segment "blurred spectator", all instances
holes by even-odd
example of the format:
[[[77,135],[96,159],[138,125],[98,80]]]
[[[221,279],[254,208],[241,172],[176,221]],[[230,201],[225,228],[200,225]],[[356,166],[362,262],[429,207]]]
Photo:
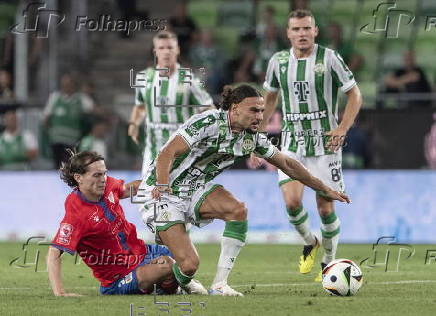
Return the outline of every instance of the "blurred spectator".
[[[248,36],[242,35],[239,40],[239,44],[238,55],[227,63],[227,75],[225,80],[225,84],[231,84],[241,82],[256,82],[257,78],[254,72],[254,65],[256,58],[256,54],[252,43],[255,39]]]
[[[356,122],[349,130],[347,133],[342,150],[342,164],[344,169],[362,169],[370,167],[371,161],[370,138],[367,132],[368,128],[364,128],[362,122]],[[339,116],[339,121],[343,120],[342,119],[343,111],[340,111]]]
[[[105,120],[97,120],[93,126],[90,134],[84,137],[80,142],[79,147],[79,151],[94,151],[103,156],[107,161],[107,151],[106,140],[105,140],[107,132],[108,124]]]
[[[343,149],[342,157],[343,169],[359,169],[368,168],[370,165],[370,153],[368,143],[368,138],[367,133],[363,129],[356,125],[353,125],[349,130],[347,134]]]
[[[310,9],[310,0],[292,0],[291,3],[291,10],[294,11],[299,9],[303,9],[307,10]]]
[[[224,65],[223,52],[219,49],[215,43],[212,30],[208,29],[201,29],[198,43],[194,44],[190,52],[190,58],[192,66],[200,78],[205,79],[207,90],[214,94],[218,94],[221,90],[223,77],[222,76],[222,70]],[[205,68],[205,74],[202,78],[203,74],[198,71],[201,68]]]
[[[93,111],[94,105],[90,98],[84,97],[82,93],[77,92],[77,83],[74,77],[70,74],[64,74],[61,78],[61,86],[60,91],[55,91],[50,95],[44,111],[44,123],[48,130],[48,135],[54,161],[54,166],[57,170],[60,166],[61,162],[68,158],[66,149],[72,149],[79,140],[83,132],[84,124],[87,115]]]
[[[191,17],[187,15],[187,1],[183,0],[176,5],[175,15],[169,19],[169,24],[171,29],[177,36],[180,48],[180,54],[179,59],[183,62],[181,63],[186,63],[189,56],[189,53],[195,32],[197,31],[197,27],[194,21]]]
[[[276,24],[270,23],[265,26],[264,32],[260,38],[258,38],[256,48],[256,59],[253,71],[257,76],[257,80],[259,83],[264,81],[266,72],[268,65],[269,60],[275,52],[279,51],[286,48],[286,46],[284,42],[280,36]]]
[[[427,161],[428,165],[431,169],[436,169],[436,113],[433,114],[433,119],[434,121],[429,133],[426,135],[424,144],[425,150],[425,157]]]
[[[256,29],[256,37],[260,39],[264,37],[267,27],[273,25],[278,29],[280,27],[276,24],[275,19],[275,10],[273,6],[269,5],[267,5],[263,11],[262,9],[261,18],[258,24],[257,22]]]
[[[0,70],[0,99],[7,99],[9,100],[14,98],[14,94],[12,88],[11,76],[9,72],[5,70]]]
[[[137,5],[136,0],[117,0],[117,4],[119,9],[121,13],[121,19],[124,21],[131,21],[136,19],[139,20],[147,20],[148,18],[148,12],[146,11],[140,11],[137,9]],[[133,36],[134,32],[130,32],[129,34],[127,30],[125,31],[120,33],[121,38],[130,38]]]
[[[387,93],[398,93],[400,97],[401,94],[414,93],[431,93],[431,87],[423,70],[415,63],[415,56],[413,51],[406,51],[403,60],[405,65],[389,75],[384,79]],[[431,107],[431,99],[427,100],[415,100],[400,100],[400,105],[411,106]]]
[[[355,75],[361,70],[364,63],[364,59],[362,55],[354,53],[353,49],[348,41],[344,40],[343,35],[343,30],[341,25],[336,22],[330,22],[326,28],[326,35],[325,33],[326,41],[326,46],[332,49],[337,51],[341,57],[342,57],[349,68]]]
[[[81,92],[83,100],[88,104],[93,104],[93,114],[97,116],[97,118],[111,119],[112,114],[111,114],[109,109],[101,104],[98,100],[95,90],[95,84],[91,80],[85,79],[90,76],[84,73],[85,78],[81,80],[80,92]],[[89,121],[93,119],[95,118],[90,118]]]
[[[5,129],[3,133],[0,136],[0,170],[28,170],[30,166],[29,163],[38,156],[38,148],[35,136],[28,131],[20,131],[17,120],[17,116],[15,111],[7,111],[3,117]]]

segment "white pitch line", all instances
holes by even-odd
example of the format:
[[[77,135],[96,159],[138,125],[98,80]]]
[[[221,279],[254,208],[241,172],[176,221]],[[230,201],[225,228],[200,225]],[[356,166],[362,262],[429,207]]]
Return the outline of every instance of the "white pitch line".
[[[282,283],[260,284],[253,284],[237,285],[231,286],[236,288],[239,287],[249,287],[253,285],[257,287],[273,287],[294,286],[305,286],[318,285],[321,283],[319,282],[314,282],[316,281],[309,283]],[[390,285],[403,284],[424,283],[436,283],[436,280],[404,280],[402,281],[396,281],[374,282],[369,282],[366,284],[373,285]]]
[[[237,288],[256,286],[254,287],[272,287],[295,286],[312,286],[314,285],[319,286],[321,282],[312,282],[308,283],[282,283],[260,284],[251,284],[235,285],[231,286]],[[426,283],[436,283],[436,280],[404,280],[400,281],[396,281],[374,282],[368,282],[369,285],[392,285],[403,284]],[[6,287],[2,287],[0,290],[34,290],[34,288]],[[70,287],[67,289],[97,289],[100,287],[94,286],[90,286],[86,287]]]

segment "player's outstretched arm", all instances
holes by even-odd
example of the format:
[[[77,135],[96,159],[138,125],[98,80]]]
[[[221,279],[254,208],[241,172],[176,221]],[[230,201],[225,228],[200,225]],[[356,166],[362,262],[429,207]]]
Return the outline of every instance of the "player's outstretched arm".
[[[152,197],[159,200],[162,192],[170,192],[169,180],[169,176],[172,165],[175,157],[179,156],[189,150],[189,146],[182,136],[177,135],[161,150],[156,160],[156,186],[152,193]]]
[[[61,252],[59,249],[50,246],[48,251],[47,260],[48,274],[51,287],[55,296],[81,296],[80,294],[72,293],[66,293],[63,287],[61,275]]]
[[[323,191],[327,197],[333,200],[350,203],[348,196],[340,192],[335,191],[330,188],[317,178],[311,175],[309,171],[300,163],[292,158],[288,157],[280,152],[278,152],[270,158],[266,159],[266,160],[280,169],[291,178],[295,179],[317,191]]]
[[[130,197],[131,195],[134,196],[136,195],[140,184],[141,184],[141,180],[136,180],[131,182],[123,185],[123,194],[120,198],[122,199]]]

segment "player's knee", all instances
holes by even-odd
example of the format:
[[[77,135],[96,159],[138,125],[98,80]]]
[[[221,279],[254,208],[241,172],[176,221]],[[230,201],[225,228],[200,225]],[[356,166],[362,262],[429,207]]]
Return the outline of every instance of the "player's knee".
[[[327,205],[318,205],[318,210],[319,214],[321,217],[325,217],[331,214],[333,211],[332,207],[331,207]]]
[[[247,215],[248,211],[246,206],[245,203],[239,202],[239,201],[231,208],[233,209],[229,212],[227,217],[226,220],[234,220],[243,221],[247,219]]]
[[[330,215],[333,211],[334,212],[333,202],[331,201],[325,200],[324,198],[320,197],[321,198],[317,198],[317,206],[319,215],[323,217]]]
[[[186,275],[188,275],[190,276],[195,274],[198,269],[199,265],[199,260],[198,256],[194,256],[196,257],[192,257],[186,258],[180,262],[178,263],[181,271]]]
[[[290,198],[285,201],[286,203],[286,207],[289,209],[294,210],[300,208],[302,205],[301,200],[294,198]]]

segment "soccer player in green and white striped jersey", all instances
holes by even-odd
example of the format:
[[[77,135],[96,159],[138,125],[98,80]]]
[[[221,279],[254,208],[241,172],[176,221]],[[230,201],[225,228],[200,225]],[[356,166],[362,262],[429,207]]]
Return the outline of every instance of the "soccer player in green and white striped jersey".
[[[135,89],[135,105],[132,111],[129,123],[128,135],[137,143],[139,128],[145,116],[146,137],[142,170],[142,176],[156,157],[161,147],[166,143],[170,136],[174,132],[192,115],[200,112],[201,106],[211,106],[213,102],[210,96],[203,88],[200,82],[188,68],[182,68],[177,62],[180,51],[176,35],[168,31],[160,31],[153,38],[154,51],[157,61],[156,67],[151,67],[137,74],[135,82],[136,86],[142,86]]]
[[[264,158],[288,175],[317,190],[322,191],[327,197],[345,202],[350,202],[345,194],[334,191],[309,173],[301,164],[281,153],[271,143],[265,135],[257,132],[263,117],[264,99],[258,91],[249,85],[244,84],[234,89],[225,88],[221,110],[210,110],[192,117],[176,132],[162,149],[153,165],[148,170],[140,186],[140,194],[145,200],[142,217],[147,226],[154,224],[157,237],[168,246],[176,261],[173,270],[176,278],[182,287],[190,282],[198,268],[199,262],[198,255],[186,231],[185,223],[191,223],[200,227],[217,218],[226,222],[221,242],[221,250],[216,274],[209,292],[210,295],[243,296],[227,285],[227,279],[241,248],[245,245],[247,226],[247,208],[221,185],[213,184],[212,180],[224,170],[233,165],[236,160],[248,158],[252,152]]]
[[[267,91],[264,122],[266,123],[275,109],[278,93],[282,94],[283,126],[281,148],[283,153],[301,162],[309,171],[336,190],[344,192],[341,164],[342,160],[341,148],[345,135],[354,122],[362,103],[360,92],[353,75],[338,53],[314,43],[318,32],[312,12],[305,10],[297,10],[289,13],[287,35],[292,45],[291,49],[278,52],[272,56],[269,62],[264,87]],[[279,171],[279,183],[282,190],[290,221],[304,240],[305,244],[300,261],[300,273],[308,273],[312,269],[316,253],[320,243],[310,230],[308,214],[302,206],[303,184]],[[321,265],[327,264],[335,258],[341,223],[335,214],[333,202],[317,192],[316,200],[321,222],[321,243],[325,251]],[[338,124],[337,96],[339,88],[347,97],[347,103],[342,121]]]

